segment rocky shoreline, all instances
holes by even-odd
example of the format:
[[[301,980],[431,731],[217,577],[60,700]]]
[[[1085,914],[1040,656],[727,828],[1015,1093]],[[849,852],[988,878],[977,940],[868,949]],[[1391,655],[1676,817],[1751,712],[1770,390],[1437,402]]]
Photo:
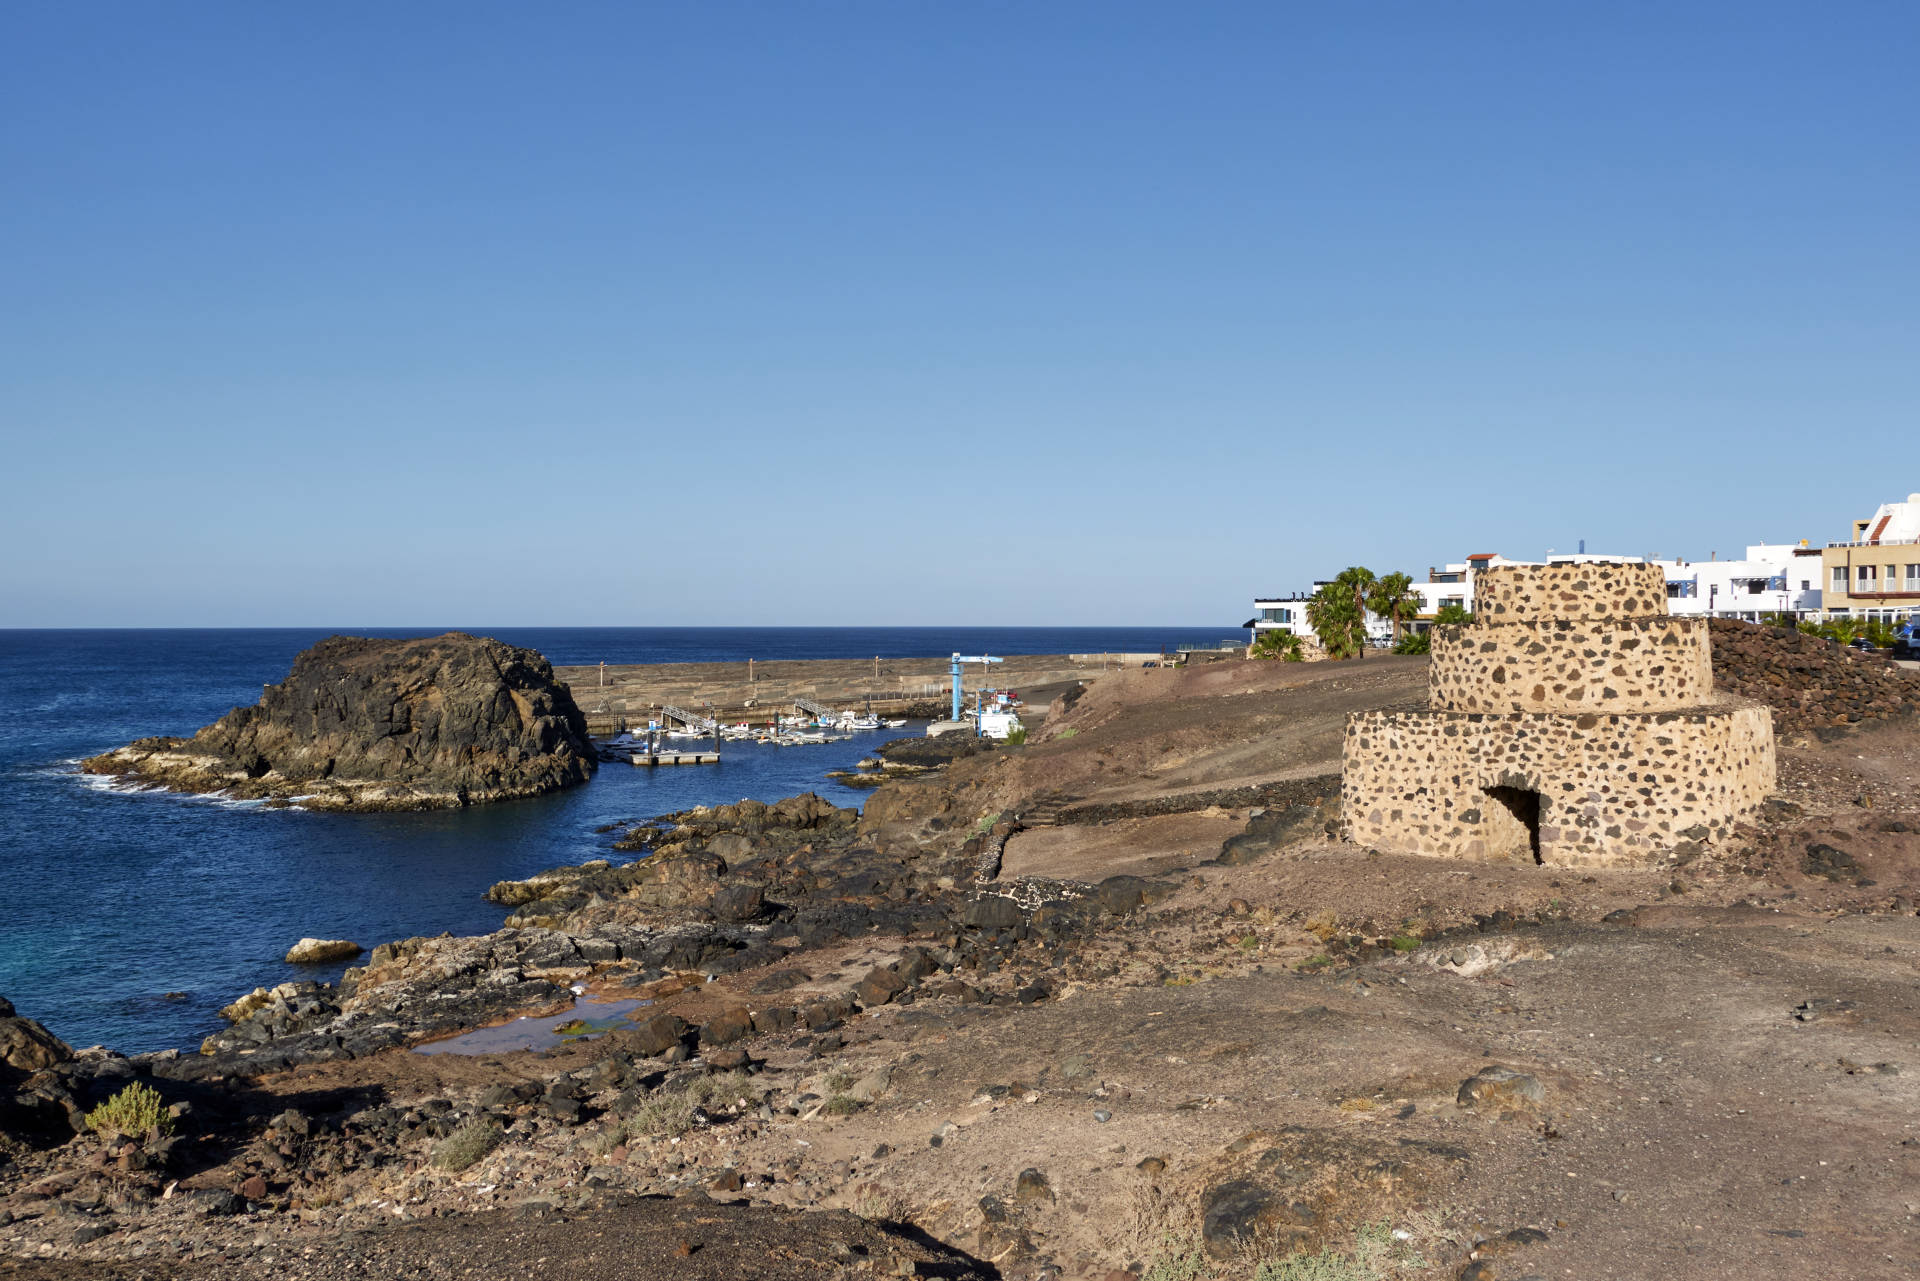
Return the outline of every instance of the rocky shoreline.
[[[647,858],[559,868],[487,891],[509,914],[494,934],[383,943],[336,984],[287,984],[241,997],[199,1055],[74,1052],[6,1008],[0,1017],[0,1247],[41,1276],[339,1276],[373,1258],[394,1274],[453,1276],[476,1249],[593,1276],[584,1239],[603,1232],[660,1248],[634,1275],[690,1277],[751,1241],[796,1276],[1247,1277],[1290,1260],[1376,1258],[1381,1276],[1659,1275],[1877,1275],[1915,1230],[1890,1181],[1839,1172],[1856,1148],[1914,1174],[1901,1134],[1920,1119],[1901,1048],[1920,1030],[1909,970],[1920,943],[1917,736],[1898,722],[1785,752],[1782,797],[1738,840],[1652,868],[1598,873],[1386,857],[1340,843],[1328,754],[1346,710],[1398,700],[1424,676],[1418,661],[1394,659],[1355,672],[1261,664],[1115,681],[1055,707],[1034,745],[983,751],[904,745],[881,754],[906,766],[858,813],[806,796],[693,810],[627,828],[619,842]],[[411,1046],[534,1012],[561,1026],[581,995],[650,1002],[604,1035],[513,1053],[422,1055]],[[1077,877],[1023,874],[1035,840],[1108,850],[1118,831],[1149,850],[1150,864],[1099,853]],[[90,1128],[86,1116],[132,1084],[156,1089],[166,1118],[133,1135]],[[1777,1190],[1817,1158],[1834,1163],[1791,1204]],[[1729,1208],[1696,1205],[1697,1178],[1721,1179]]]

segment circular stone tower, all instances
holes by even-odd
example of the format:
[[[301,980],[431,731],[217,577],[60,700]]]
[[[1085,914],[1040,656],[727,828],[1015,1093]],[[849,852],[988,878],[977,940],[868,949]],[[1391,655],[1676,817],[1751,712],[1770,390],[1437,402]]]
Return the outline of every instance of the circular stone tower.
[[[1767,707],[1714,694],[1707,622],[1667,616],[1664,576],[1656,564],[1595,563],[1491,567],[1476,576],[1474,623],[1433,628],[1428,710],[1356,712],[1347,718],[1342,797],[1348,836],[1355,842],[1394,852],[1477,860],[1599,866],[1656,863],[1683,842],[1713,842],[1766,799],[1776,784],[1771,714]]]

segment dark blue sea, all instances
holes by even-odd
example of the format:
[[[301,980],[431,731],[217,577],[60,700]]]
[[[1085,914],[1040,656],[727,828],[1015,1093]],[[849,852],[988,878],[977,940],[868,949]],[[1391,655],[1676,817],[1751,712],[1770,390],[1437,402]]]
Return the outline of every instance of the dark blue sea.
[[[591,783],[556,796],[455,811],[385,815],[332,815],[193,797],[111,791],[75,772],[76,760],[146,735],[192,733],[284,677],[294,656],[329,630],[262,630],[0,630],[0,993],[74,1045],[102,1043],[125,1052],[192,1046],[221,1025],[216,1010],[243,992],[290,977],[336,978],[340,968],[287,967],[279,958],[301,936],[348,938],[364,944],[438,932],[479,933],[497,928],[503,913],[480,897],[493,882],[612,853],[599,825],[748,797],[771,801],[810,789],[846,806],[866,795],[825,780],[826,771],[846,768],[890,735],[883,731],[824,746],[780,749],[733,743],[719,766],[650,770],[604,765]],[[1129,651],[1233,637],[1227,628],[500,629],[459,628],[539,650],[555,665],[871,657]],[[338,630],[360,635],[431,635],[448,627]]]

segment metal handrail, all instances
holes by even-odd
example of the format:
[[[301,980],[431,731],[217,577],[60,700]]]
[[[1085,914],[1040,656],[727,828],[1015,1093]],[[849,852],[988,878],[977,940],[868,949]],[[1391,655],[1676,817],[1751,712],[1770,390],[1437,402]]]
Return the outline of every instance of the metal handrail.
[[[1828,548],[1858,548],[1884,546],[1901,546],[1920,545],[1920,537],[1901,539],[1880,539],[1864,541],[1848,541],[1830,542],[1824,545]]]

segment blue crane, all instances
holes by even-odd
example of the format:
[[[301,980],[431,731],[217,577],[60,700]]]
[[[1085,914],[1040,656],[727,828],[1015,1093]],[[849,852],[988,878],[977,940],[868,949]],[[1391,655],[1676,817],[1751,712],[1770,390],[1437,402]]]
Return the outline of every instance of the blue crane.
[[[1004,659],[985,655],[977,656],[964,656],[956,652],[951,657],[952,695],[952,720],[958,722],[962,717],[962,665],[966,663],[979,663],[983,664],[1002,663]]]

